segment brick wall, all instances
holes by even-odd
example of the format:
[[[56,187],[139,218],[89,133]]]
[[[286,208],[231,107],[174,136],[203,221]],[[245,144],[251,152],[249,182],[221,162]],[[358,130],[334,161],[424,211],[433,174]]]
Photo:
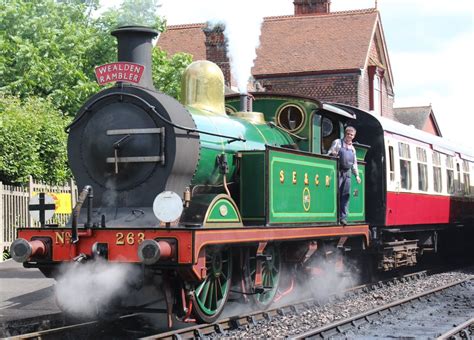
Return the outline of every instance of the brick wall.
[[[370,94],[369,91],[369,75],[367,69],[365,69],[359,79],[359,89],[358,104],[357,106],[363,110],[368,111],[370,110],[369,103]]]
[[[258,81],[264,86],[267,91],[282,93],[289,93],[312,97],[322,101],[343,103],[350,105],[357,106],[358,79],[359,75],[355,73],[348,73],[344,74],[316,75],[296,76],[286,77],[258,78]]]

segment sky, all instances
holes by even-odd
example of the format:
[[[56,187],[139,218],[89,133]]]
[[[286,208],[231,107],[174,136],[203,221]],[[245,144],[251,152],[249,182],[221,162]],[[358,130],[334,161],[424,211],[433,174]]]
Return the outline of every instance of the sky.
[[[443,136],[470,149],[474,155],[474,149],[470,134],[474,133],[474,110],[471,104],[474,87],[474,0],[377,0],[377,7],[380,13],[394,79],[395,107],[432,105],[434,113]],[[243,30],[253,18],[278,15],[292,15],[294,10],[293,0],[241,0],[237,1],[221,0],[163,0],[156,13],[165,17],[169,25],[204,22],[208,20],[232,20],[242,23]],[[332,0],[331,11],[370,8],[374,8],[376,0]],[[118,0],[102,0],[102,4],[117,5]]]

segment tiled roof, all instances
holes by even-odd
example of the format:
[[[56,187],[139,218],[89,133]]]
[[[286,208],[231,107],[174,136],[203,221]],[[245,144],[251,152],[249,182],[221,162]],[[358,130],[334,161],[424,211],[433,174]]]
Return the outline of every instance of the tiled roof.
[[[310,15],[267,17],[262,25],[260,40],[260,46],[257,51],[257,59],[252,71],[254,75],[315,72],[319,71],[357,69],[364,68],[378,15],[378,11],[374,9],[338,12],[320,15]],[[192,54],[195,60],[206,58],[204,42],[206,37],[202,31],[205,24],[169,26],[167,32],[163,33],[157,44],[171,55],[177,52],[186,52]]]
[[[422,130],[432,111],[432,106],[420,106],[418,107],[406,107],[394,108],[394,116],[397,121],[406,125],[412,125],[416,128]]]
[[[206,24],[190,24],[188,25],[182,25],[168,26],[167,31],[161,33],[157,43],[157,45],[167,52],[171,56],[179,52],[185,52],[193,55],[193,60],[205,60],[206,58],[205,35],[202,28],[205,28]]]

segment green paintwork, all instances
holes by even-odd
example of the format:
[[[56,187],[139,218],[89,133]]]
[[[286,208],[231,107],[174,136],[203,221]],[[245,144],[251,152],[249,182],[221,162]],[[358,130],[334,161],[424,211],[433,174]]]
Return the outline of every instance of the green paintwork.
[[[365,159],[365,157],[370,147],[365,145],[354,143],[354,144],[356,151],[356,156],[358,161],[364,161]]]
[[[268,96],[270,97],[256,99],[253,103],[253,111],[263,113],[266,121],[272,122],[276,123],[276,115],[280,108],[289,104],[297,105],[304,111],[306,119],[302,128],[295,132],[297,135],[307,138],[306,140],[301,140],[295,139],[295,142],[301,151],[312,151],[309,149],[313,146],[309,138],[312,124],[311,118],[312,116],[312,112],[319,108],[319,104],[317,102],[306,99],[301,99],[290,96],[286,97],[278,96]],[[226,100],[226,105],[233,108],[236,112],[240,110],[240,99],[233,98]]]
[[[233,204],[226,199],[219,199],[212,207],[210,207],[209,214],[206,222],[211,223],[223,223],[236,222],[240,222],[238,211],[234,208]]]
[[[337,218],[337,205],[336,164],[335,160],[309,154],[305,155],[270,149],[269,154],[269,223],[331,222],[335,222]],[[281,170],[285,176],[282,184],[280,178]],[[296,173],[296,183],[293,183],[293,173]],[[326,176],[329,176],[329,186],[326,186]],[[316,184],[316,176],[318,176],[319,184]],[[305,184],[306,174],[308,183]]]
[[[243,153],[241,172],[241,212],[243,220],[254,223],[264,221],[269,224],[292,223],[304,223],[337,222],[337,188],[335,180],[336,176],[336,161],[327,157],[304,153],[299,153],[289,150],[268,148],[266,152],[259,152]],[[266,211],[264,204],[268,196],[268,206]],[[296,183],[293,183],[293,171],[296,175]],[[326,176],[329,176],[329,186],[326,186]],[[279,179],[282,173],[284,178],[283,182]],[[305,175],[306,175],[309,183],[305,184]],[[320,182],[316,186],[316,176]]]
[[[265,180],[265,151],[257,151],[255,152],[246,152],[242,154],[240,174],[240,210],[243,220],[252,221],[263,223],[265,219],[266,185]]]
[[[366,182],[365,173],[365,164],[358,164],[359,175],[361,179],[361,184],[357,183],[355,176],[352,173],[351,184],[351,194],[349,206],[349,211],[348,222],[359,222],[365,220],[365,186]]]
[[[314,153],[320,154],[321,152],[321,123],[322,119],[321,115],[315,114],[312,119],[312,132],[313,130],[312,139],[312,147],[311,151]]]
[[[214,185],[222,183],[223,178],[219,171],[216,161],[217,156],[223,153],[227,154],[227,160],[229,168],[229,172],[227,176],[228,181],[232,181],[236,171],[236,163],[233,158],[238,151],[245,150],[264,150],[266,144],[276,146],[291,144],[294,141],[286,133],[274,127],[264,124],[255,124],[239,118],[215,114],[208,112],[200,111],[193,108],[188,108],[192,115],[198,130],[219,134],[245,138],[246,142],[236,141],[229,143],[227,139],[220,137],[204,134],[200,134],[200,140],[201,146],[198,166],[192,181],[192,185],[201,184],[209,184]]]

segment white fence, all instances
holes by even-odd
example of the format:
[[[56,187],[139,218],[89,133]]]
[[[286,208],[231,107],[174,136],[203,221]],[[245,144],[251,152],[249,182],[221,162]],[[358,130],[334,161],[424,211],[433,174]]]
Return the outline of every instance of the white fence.
[[[35,194],[43,192],[58,196],[63,200],[66,198],[72,202],[66,202],[67,207],[62,209],[59,213],[56,213],[51,220],[46,223],[51,224],[56,224],[60,226],[64,225],[68,220],[70,216],[69,208],[74,207],[77,197],[77,188],[72,179],[68,184],[61,186],[50,186],[42,183],[34,182],[31,177],[28,186],[16,186],[4,185],[0,181],[0,253],[11,244],[16,237],[16,230],[20,227],[39,227],[39,222],[32,219],[28,210],[29,199]],[[0,255],[0,262],[3,260]]]

